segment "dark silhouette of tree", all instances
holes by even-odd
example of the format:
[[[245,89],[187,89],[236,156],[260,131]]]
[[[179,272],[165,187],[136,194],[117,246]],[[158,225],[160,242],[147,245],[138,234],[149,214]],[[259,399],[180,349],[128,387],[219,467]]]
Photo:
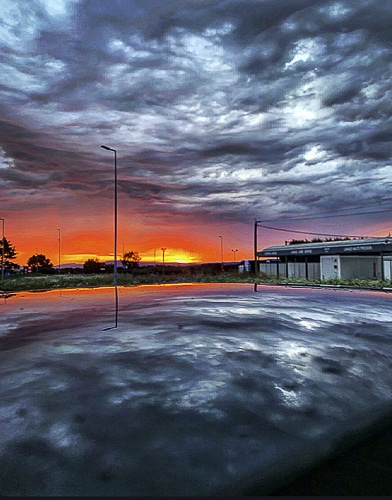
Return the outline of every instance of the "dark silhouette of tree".
[[[14,247],[8,239],[4,237],[4,266],[6,267],[12,265],[10,261],[16,258],[17,252],[16,252]],[[1,238],[0,239],[0,261],[2,257],[3,242]]]
[[[124,253],[122,260],[122,262],[124,269],[128,270],[132,270],[138,267],[141,260],[141,258],[137,252],[131,251],[129,252]]]
[[[348,237],[336,237],[332,238],[327,238],[323,239],[319,238],[314,238],[310,241],[307,239],[293,239],[287,243],[290,245],[297,244],[304,244],[321,242],[342,241],[350,240],[350,238]]]
[[[83,265],[84,272],[88,274],[92,274],[99,273],[103,264],[96,258],[94,259],[88,259]]]
[[[47,258],[44,254],[34,254],[29,258],[27,262],[27,266],[31,267],[33,271],[34,272],[38,272],[46,274],[50,274],[54,272],[53,265],[50,260],[51,259]]]
[[[293,239],[288,242],[289,245],[299,244],[310,243],[307,239]]]

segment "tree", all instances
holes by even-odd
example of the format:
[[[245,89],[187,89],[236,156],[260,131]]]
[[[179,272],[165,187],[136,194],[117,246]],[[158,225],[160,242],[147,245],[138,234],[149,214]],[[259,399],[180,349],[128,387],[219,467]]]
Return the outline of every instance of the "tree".
[[[293,239],[287,244],[291,245],[295,244],[299,244],[310,243],[309,240],[305,239]]]
[[[343,241],[350,240],[350,238],[348,237],[336,237],[332,238],[327,238],[323,239],[319,238],[314,238],[310,241],[307,239],[293,239],[287,243],[290,245],[297,244],[304,244],[322,242]]]
[[[4,267],[9,266],[12,264],[10,261],[16,258],[17,253],[16,252],[14,247],[9,240],[7,240],[4,236]],[[0,240],[0,260],[2,257],[3,243],[1,237]]]
[[[90,274],[99,273],[101,268],[103,264],[96,258],[94,259],[88,259],[83,265],[84,272]]]
[[[54,272],[53,268],[53,264],[51,262],[49,258],[48,258],[43,254],[34,254],[29,258],[27,262],[27,266],[31,267],[34,273],[35,272],[40,272],[45,274],[49,274]]]
[[[137,252],[131,251],[129,252],[124,253],[122,260],[122,262],[124,269],[128,270],[132,270],[138,267],[141,260],[141,258]]]

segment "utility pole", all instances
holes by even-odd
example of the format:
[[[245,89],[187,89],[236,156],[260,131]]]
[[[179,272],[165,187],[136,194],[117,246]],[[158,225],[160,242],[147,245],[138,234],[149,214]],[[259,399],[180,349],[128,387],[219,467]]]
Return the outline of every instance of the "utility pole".
[[[2,255],[1,274],[1,283],[5,282],[4,281],[4,261],[5,245],[4,228],[5,222],[4,218],[0,218],[0,219],[2,222]]]
[[[117,199],[118,195],[117,178],[117,150],[113,148],[109,147],[105,145],[101,145],[101,148],[110,151],[114,153],[114,274],[113,283],[116,288],[117,284],[117,276],[118,274],[117,269],[117,242],[118,220],[118,203]]]
[[[224,271],[223,256],[223,238],[220,234],[219,237],[221,241],[221,269],[222,273]]]
[[[164,275],[165,264],[164,257],[164,256],[166,249],[167,248],[163,247],[161,248],[162,252],[162,265],[163,263],[162,270],[162,274]]]
[[[257,231],[258,223],[260,222],[262,222],[255,219],[254,222],[254,273],[256,277],[258,275],[258,271],[257,252],[257,244],[258,246],[257,239]]]
[[[58,233],[58,274],[60,274],[60,229],[57,229]]]

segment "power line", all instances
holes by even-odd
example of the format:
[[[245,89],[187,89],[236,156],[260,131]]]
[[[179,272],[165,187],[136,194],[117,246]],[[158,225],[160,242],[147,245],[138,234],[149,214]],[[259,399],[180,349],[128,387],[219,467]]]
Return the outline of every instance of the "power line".
[[[390,210],[382,210],[366,212],[359,212],[352,214],[342,214],[330,215],[310,216],[298,217],[284,218],[280,218],[281,221],[304,220],[312,220],[316,219],[316,220],[324,218],[348,217],[367,215],[369,214],[386,213],[391,212],[391,208]],[[266,219],[260,220],[260,222],[264,222],[269,221],[276,220],[276,218],[272,219]],[[356,210],[353,208],[349,209],[346,210]]]
[[[378,231],[385,231],[383,230],[387,231],[386,230],[390,231],[391,227],[391,225],[381,228],[379,228]]]
[[[296,230],[291,230],[280,228],[273,227],[260,224],[258,223],[261,221],[256,221],[257,226],[269,229],[274,230],[285,232],[303,234],[313,235],[320,236],[342,237],[357,238],[368,238],[368,236],[348,235],[333,234],[321,233],[308,232]]]

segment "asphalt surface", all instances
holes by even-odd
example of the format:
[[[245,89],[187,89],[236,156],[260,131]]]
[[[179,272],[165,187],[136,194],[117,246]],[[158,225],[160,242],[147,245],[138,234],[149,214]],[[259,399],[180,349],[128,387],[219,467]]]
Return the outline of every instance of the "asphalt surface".
[[[392,424],[367,438],[362,442],[348,449],[340,455],[321,464],[285,485],[272,492],[268,496],[390,496],[392,492]],[[246,493],[250,495],[258,495],[256,487]]]
[[[332,496],[391,495],[392,471],[392,360],[390,295],[382,293],[262,287],[261,294],[244,285],[173,286],[120,289],[119,314],[113,290],[55,291],[35,294],[23,293],[1,302],[0,343],[1,374],[0,495],[53,496],[214,496],[225,490],[228,496]]]

